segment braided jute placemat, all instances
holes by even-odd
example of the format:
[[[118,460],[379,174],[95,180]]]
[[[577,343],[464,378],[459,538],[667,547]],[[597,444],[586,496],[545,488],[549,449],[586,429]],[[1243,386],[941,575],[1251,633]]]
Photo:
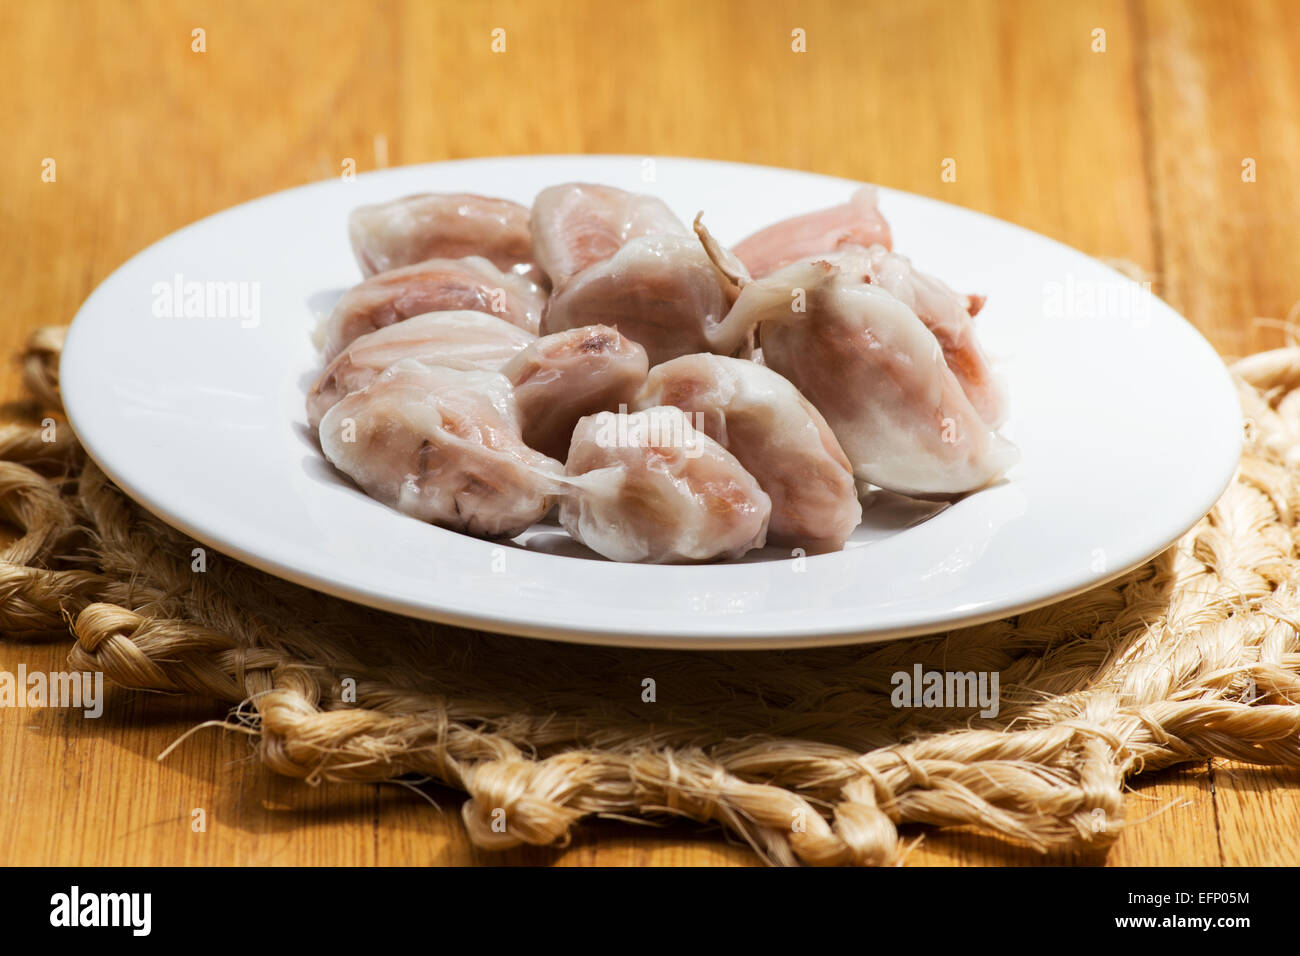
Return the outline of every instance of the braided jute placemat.
[[[22,359],[32,402],[59,424],[0,427],[0,508],[23,535],[0,553],[0,627],[10,639],[75,635],[69,664],[126,687],[208,697],[231,704],[231,723],[255,733],[259,757],[275,772],[317,782],[432,778],[469,793],[462,813],[472,839],[483,848],[562,842],[586,816],[719,822],[775,864],[892,864],[905,856],[900,824],[968,825],[1044,850],[1112,841],[1122,827],[1125,777],[1214,755],[1257,764],[1300,765],[1300,561],[1297,557],[1300,447],[1300,346],[1258,354],[1233,365],[1248,425],[1240,472],[1210,514],[1167,551],[1132,573],[1069,601],[976,628],[875,645],[781,652],[664,652],[574,646],[471,632],[380,613],[295,586],[213,553],[203,573],[192,571],[192,541],[135,505],[88,460],[59,414],[57,367],[63,329],[46,327],[34,335]],[[993,719],[973,708],[894,708],[891,675],[919,664],[926,670],[998,672],[1002,707]],[[656,702],[641,699],[646,677],[655,680]]]

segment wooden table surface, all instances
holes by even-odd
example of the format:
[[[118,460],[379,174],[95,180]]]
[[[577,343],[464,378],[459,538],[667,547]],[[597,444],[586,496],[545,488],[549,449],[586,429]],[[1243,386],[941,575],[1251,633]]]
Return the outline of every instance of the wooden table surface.
[[[183,225],[245,199],[338,174],[348,157],[361,169],[479,155],[577,152],[705,156],[818,171],[907,189],[1006,218],[1098,256],[1127,258],[1155,275],[1160,292],[1230,357],[1283,343],[1281,321],[1300,297],[1300,10],[1296,2],[979,2],[895,0],[596,2],[102,2],[98,0],[0,1],[0,352],[13,353],[34,325],[68,322],[91,289],[132,254]],[[0,710],[0,862],[108,864],[472,863],[749,864],[755,859],[714,831],[593,825],[564,850],[526,848],[487,858],[466,841],[453,791],[437,792],[437,810],[399,786],[311,786],[274,777],[253,762],[247,737],[210,730],[194,736],[162,763],[154,758],[194,722],[224,713],[220,706],[117,691],[99,721],[59,711]],[[1130,819],[1151,818],[1124,833],[1108,854],[1057,855],[1046,862],[1235,865],[1300,861],[1300,774],[1214,762],[1140,778],[1130,801]],[[1037,854],[967,832],[929,833],[909,864],[1036,863]],[[60,668],[68,646],[23,644],[0,639],[0,670]],[[19,395],[18,371],[7,362],[0,373],[3,398]],[[207,832],[191,832],[191,811],[205,809]],[[506,52],[491,51],[493,29],[505,30]],[[804,30],[806,53],[792,51],[792,31]],[[944,160],[955,159],[956,181],[941,179]],[[201,27],[206,51],[191,49]],[[42,181],[52,158],[56,181]]]

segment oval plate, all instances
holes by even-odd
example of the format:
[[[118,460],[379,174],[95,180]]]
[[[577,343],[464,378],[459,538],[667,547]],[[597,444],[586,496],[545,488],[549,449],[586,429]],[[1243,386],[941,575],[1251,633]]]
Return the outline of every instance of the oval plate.
[[[347,244],[346,219],[352,207],[420,191],[466,191],[528,202],[546,185],[582,179],[658,194],[688,223],[697,210],[724,243],[788,215],[845,201],[855,183],[801,172],[701,160],[632,157],[556,156],[482,159],[394,169],[296,188],[235,207],[182,229],[129,260],[92,293],[75,318],[62,358],[61,383],[68,416],[92,458],[142,506],[204,543],[280,577],[361,603],[411,616],[516,634],[590,643],[688,648],[770,648],[874,641],[978,623],[1061,599],[1123,573],[1165,548],[1207,512],[1228,484],[1239,457],[1242,423],[1234,386],[1216,353],[1189,324],[1147,291],[1078,251],[999,220],[914,195],[882,189],[881,204],[900,251],[959,291],[989,296],[976,328],[1008,388],[1012,414],[1004,432],[1021,447],[1022,459],[1005,481],[935,513],[881,498],[866,508],[863,525],[842,553],[703,566],[626,565],[549,553],[555,535],[540,533],[526,547],[482,541],[415,521],[369,499],[325,463],[305,425],[304,394],[319,363],[309,336],[317,315],[360,276]]]

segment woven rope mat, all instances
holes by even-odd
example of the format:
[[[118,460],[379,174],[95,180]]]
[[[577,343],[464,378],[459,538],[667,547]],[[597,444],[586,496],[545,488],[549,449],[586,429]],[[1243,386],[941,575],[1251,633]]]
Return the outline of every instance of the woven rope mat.
[[[720,822],[776,864],[891,864],[903,858],[900,824],[968,825],[1045,850],[1113,840],[1123,826],[1123,782],[1130,775],[1212,755],[1260,764],[1300,765],[1300,562],[1296,554],[1300,429],[1300,347],[1256,355],[1233,366],[1249,426],[1240,472],[1213,511],[1175,546],[1125,577],[1066,602],[972,629],[872,646],[781,652],[692,653],[603,649],[510,638],[415,622],[319,595],[210,552],[205,573],[191,571],[193,541],[134,506],[85,456],[61,418],[52,443],[37,425],[0,428],[0,509],[24,534],[0,554],[0,628],[13,639],[75,635],[70,664],[126,687],[211,697],[232,704],[232,720],[257,733],[258,755],[275,772],[316,782],[431,777],[469,793],[462,813],[472,839],[483,848],[562,842],[589,815]],[[1001,712],[983,720],[974,709],[893,708],[890,676],[917,663],[928,669],[1000,672]],[[57,362],[63,329],[39,330],[23,356],[25,380],[41,415],[59,409]],[[641,701],[643,678],[656,680],[657,703]],[[355,702],[344,701],[345,678],[355,680]],[[505,832],[491,823],[504,810]]]

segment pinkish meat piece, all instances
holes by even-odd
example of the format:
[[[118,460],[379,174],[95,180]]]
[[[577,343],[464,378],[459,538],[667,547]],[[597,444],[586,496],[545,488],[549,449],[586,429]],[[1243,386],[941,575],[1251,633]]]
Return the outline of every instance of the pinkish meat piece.
[[[697,354],[678,358],[654,367],[632,406],[635,410],[671,404],[689,414],[695,425],[732,453],[769,496],[773,505],[767,543],[817,553],[839,550],[861,521],[862,511],[851,466],[826,420],[784,377],[751,361],[708,354]]]
[[[325,360],[329,362],[353,341],[361,336],[417,315],[433,312],[469,310],[491,314],[531,333],[536,334],[547,299],[546,293],[526,277],[501,271],[484,257],[471,256],[459,259],[432,259],[384,272],[365,280],[346,292],[317,331]]]
[[[425,193],[356,208],[349,218],[349,235],[356,260],[366,277],[433,258],[485,257],[502,270],[526,273],[534,269],[528,207],[507,200],[468,194],[443,194]]]
[[[532,244],[536,261],[558,289],[583,270],[608,259],[630,240],[641,236],[659,234],[688,235],[686,228],[670,209],[658,198],[603,185],[572,183],[548,187],[536,196],[531,213]]]
[[[416,316],[359,337],[331,361],[308,392],[307,403],[308,424],[316,429],[323,415],[344,396],[367,386],[385,370],[400,360],[411,359],[425,365],[436,365],[469,370],[497,371],[536,338],[529,333],[489,314],[472,311],[452,311]]]
[[[909,259],[878,246],[861,252],[849,250],[826,258],[847,271],[859,270],[867,281],[879,285],[909,307],[935,336],[943,350],[945,360],[970,400],[987,424],[996,428],[1006,419],[1006,400],[1000,383],[990,366],[977,340],[971,309],[978,311],[985,301],[982,297],[958,294],[938,279],[915,269]]]
[[[783,220],[758,231],[734,246],[733,251],[755,278],[762,277],[788,264],[810,257],[832,252],[847,246],[868,247],[876,243],[891,249],[891,236],[888,224],[877,208],[877,189],[872,186],[863,186],[846,203]]]
[[[629,414],[605,412],[579,420],[566,463],[565,491],[560,494],[560,521],[574,538],[611,560],[656,563],[699,562],[738,557],[764,545],[771,508],[769,497],[735,457],[702,432],[697,432],[681,409],[660,406]]]
[[[903,494],[921,497],[946,497],[972,491],[998,480],[1018,459],[1018,450],[982,419],[946,362],[940,342],[910,307],[879,285],[866,281],[849,256],[797,262],[745,285],[727,320],[757,324],[765,366],[783,375],[820,411],[836,435],[858,479]]]
[[[556,459],[565,460],[577,420],[594,413],[626,407],[646,378],[648,363],[645,350],[610,327],[595,325],[554,333],[535,340],[507,362],[501,370],[513,386],[524,440],[532,447]]]
[[[408,515],[456,531],[484,537],[512,537],[529,528],[551,508],[562,466],[524,444],[520,436],[509,383],[499,373],[426,366],[406,359],[390,367],[366,387],[347,396],[325,413],[318,432],[325,457],[372,497]]]
[[[677,356],[702,352],[748,355],[753,326],[732,324],[728,316],[734,289],[723,281],[696,236],[650,235],[629,240],[610,258],[580,272],[553,294],[541,324],[542,335],[594,324],[608,325],[644,347],[652,366]]]

